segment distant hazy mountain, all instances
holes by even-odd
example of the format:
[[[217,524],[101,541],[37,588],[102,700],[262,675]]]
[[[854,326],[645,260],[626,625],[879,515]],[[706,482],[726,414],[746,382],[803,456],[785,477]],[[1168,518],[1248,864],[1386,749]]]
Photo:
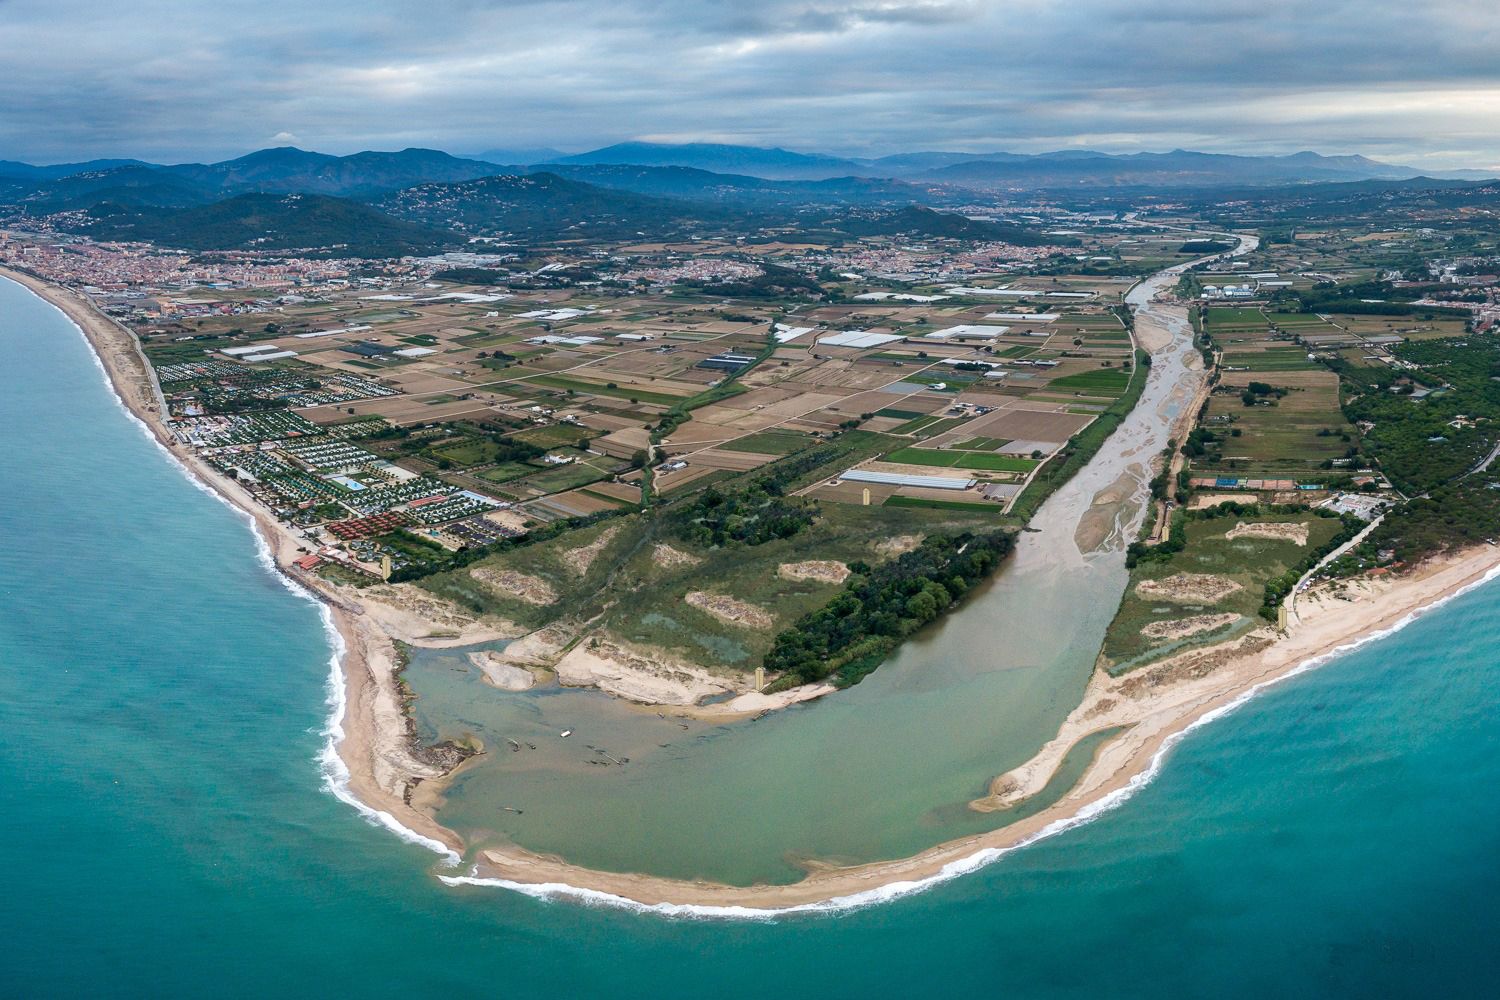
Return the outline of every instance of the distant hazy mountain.
[[[551,163],[565,156],[563,152],[550,147],[529,148],[525,147],[501,147],[474,154],[473,159],[495,164],[508,165],[534,165]]]
[[[893,155],[857,161],[869,169],[895,176],[905,176],[923,173],[961,163],[977,160],[989,160],[998,162],[1029,159],[1026,155],[1002,152],[984,153],[968,153],[929,151]]]
[[[111,203],[123,206],[185,207],[217,200],[222,196],[217,189],[152,166],[140,165],[81,172],[50,180],[30,180],[10,182],[0,177],[0,202],[14,203],[35,215],[89,208],[101,203]]]
[[[1333,213],[1355,217],[1372,212],[1391,213],[1472,208],[1491,211],[1500,201],[1500,180],[1492,179],[1479,183],[1465,179],[1440,179],[1421,176],[1399,180],[1372,180],[1327,184],[1221,189],[1185,196],[1185,202],[1200,201],[1199,209],[1210,214],[1226,200],[1260,204],[1270,217],[1293,221],[1303,218],[1324,218]]]
[[[682,167],[768,179],[825,180],[838,177],[854,177],[920,180],[968,187],[1029,189],[1083,185],[1102,187],[1177,187],[1325,182],[1412,177],[1420,173],[1412,168],[1378,162],[1362,156],[1324,156],[1310,151],[1280,156],[1244,156],[1176,150],[1166,153],[1107,154],[1089,150],[1065,150],[1036,154],[925,151],[868,159],[850,159],[770,148],[717,144],[666,144],[631,141],[560,159],[561,164]]]
[[[128,166],[151,166],[142,161],[130,159],[98,159],[84,162],[38,166],[16,161],[0,160],[0,178],[21,178],[35,180],[50,180],[84,172],[108,170]]]
[[[557,162],[565,164],[603,164],[688,167],[720,173],[740,174],[769,179],[796,180],[815,180],[843,176],[873,174],[869,168],[850,160],[816,154],[797,153],[782,149],[707,143],[673,144],[626,142],[588,152],[560,158]]]
[[[866,204],[926,201],[930,194],[925,188],[902,181],[860,177],[840,177],[814,181],[776,180],[737,174],[717,173],[693,167],[598,164],[549,164],[534,169],[599,186],[662,197],[763,206],[811,204]]]
[[[1142,153],[1114,155],[1080,152],[1065,156],[1060,154],[970,158],[926,171],[921,175],[930,180],[976,187],[1060,188],[1083,185],[1098,187],[1182,187],[1327,182],[1411,177],[1419,173],[1410,168],[1380,163],[1361,156],[1325,156],[1307,151],[1284,156],[1244,156],[1175,150],[1168,153]]]
[[[458,242],[452,234],[401,220],[359,202],[319,195],[243,194],[213,204],[177,209],[133,209],[105,203],[91,209],[92,220],[83,231],[99,240],[141,241],[188,250],[254,249],[273,250],[303,250],[335,256],[380,257],[427,253]]]
[[[1332,199],[1363,205],[1394,197],[1422,203],[1493,199],[1493,190],[1416,177],[1417,171],[1356,156],[1236,156],[1185,151],[1115,155],[1079,149],[1040,154],[920,152],[860,161],[744,145],[626,143],[571,157],[556,165],[506,166],[423,148],[333,156],[285,146],[217,163],[162,166],[120,159],[42,166],[0,161],[0,206],[33,215],[82,210],[91,213],[86,231],[100,238],[145,240],[188,249],[323,249],[353,256],[383,256],[426,251],[458,239],[457,233],[610,238],[659,237],[709,230],[740,233],[797,222],[831,237],[881,234],[1039,242],[1034,230],[935,212],[931,205],[966,204],[977,190],[1087,192],[1089,198],[1130,199],[1140,190],[1174,190],[1183,197],[1264,197],[1283,207]]]
[[[397,190],[429,183],[457,183],[495,175],[548,172],[602,186],[646,195],[745,205],[919,203],[960,199],[964,188],[996,190],[1229,187],[1401,179],[1417,176],[1419,171],[1358,156],[1324,156],[1310,151],[1283,156],[1243,156],[1176,150],[1165,153],[1108,154],[1086,150],[1065,150],[1039,154],[918,152],[861,160],[741,145],[630,142],[565,157],[548,148],[490,150],[483,159],[463,159],[438,150],[416,148],[335,156],[288,147],[264,149],[229,161],[158,166],[128,159],[42,166],[0,160],[0,202],[87,208],[89,197],[129,204],[185,205],[253,192],[322,194],[373,200]],[[1455,172],[1446,176],[1484,178],[1481,172]]]

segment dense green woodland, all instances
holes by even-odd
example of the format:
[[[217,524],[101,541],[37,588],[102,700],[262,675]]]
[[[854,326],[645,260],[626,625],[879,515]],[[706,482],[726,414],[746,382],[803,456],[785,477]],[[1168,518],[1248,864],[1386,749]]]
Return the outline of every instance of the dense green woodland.
[[[1344,412],[1351,422],[1364,421],[1371,424],[1363,439],[1364,451],[1411,501],[1392,510],[1347,564],[1347,569],[1375,562],[1381,550],[1392,550],[1397,559],[1411,562],[1426,555],[1500,537],[1500,462],[1485,470],[1479,468],[1500,440],[1500,343],[1487,334],[1467,337],[1402,344],[1395,348],[1395,357],[1421,367],[1405,374],[1385,369],[1337,364],[1344,387]]]
[[[806,500],[785,498],[753,488],[740,495],[727,495],[710,486],[699,495],[679,529],[679,535],[687,540],[706,547],[718,547],[732,544],[755,545],[792,536],[813,523],[816,517],[816,505]]]
[[[854,572],[843,592],[823,608],[808,615],[778,635],[763,664],[768,671],[782,674],[778,688],[833,678],[842,686],[853,684],[875,669],[900,641],[936,619],[977,584],[993,572],[1012,547],[1014,536],[1003,532],[930,536],[916,549],[875,568],[859,563],[850,567]]]
[[[1500,434],[1500,410],[1500,347],[1490,338],[1467,340],[1445,340],[1399,345],[1394,352],[1398,359],[1420,365],[1422,369],[1408,373],[1411,385],[1401,383],[1401,373],[1388,370],[1338,365],[1344,387],[1344,412],[1351,422],[1365,421],[1374,425],[1365,433],[1364,446],[1400,490],[1409,494],[1420,494],[1466,472],[1485,457]],[[1460,416],[1476,422],[1474,426],[1451,426]],[[1417,384],[1430,391],[1424,396],[1413,391]]]

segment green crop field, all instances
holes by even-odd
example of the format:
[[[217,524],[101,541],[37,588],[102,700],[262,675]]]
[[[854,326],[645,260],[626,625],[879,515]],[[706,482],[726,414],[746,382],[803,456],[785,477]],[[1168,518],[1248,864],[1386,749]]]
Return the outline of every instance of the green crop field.
[[[1358,431],[1347,423],[1340,407],[1337,376],[1330,372],[1309,371],[1283,374],[1287,392],[1272,405],[1245,406],[1236,389],[1212,395],[1204,427],[1220,438],[1211,451],[1221,455],[1215,462],[1210,455],[1192,460],[1194,474],[1296,479],[1319,470],[1323,462],[1341,458],[1359,439]],[[1268,375],[1266,381],[1277,385],[1276,376]]]
[[[455,465],[466,467],[482,464],[493,461],[497,450],[495,443],[487,439],[472,437],[466,437],[429,449],[428,454],[435,459],[447,460]]]
[[[891,433],[900,434],[914,434],[942,419],[936,415],[920,415],[915,418],[893,429]]]
[[[536,375],[525,378],[527,383],[565,390],[570,389],[583,393],[608,396],[668,406],[678,403],[685,397],[643,390],[627,386],[610,389],[606,383],[597,383],[556,375]]]
[[[994,451],[1009,443],[1008,439],[981,436],[972,438],[949,446],[958,450]]]
[[[586,463],[573,463],[550,468],[519,480],[512,481],[505,485],[503,492],[521,499],[531,496],[531,491],[547,494],[564,491],[596,482],[607,477],[609,473]]]
[[[1232,328],[1265,328],[1267,319],[1257,308],[1210,307],[1206,310],[1205,321],[1209,327]]]
[[[1221,363],[1226,367],[1245,367],[1252,371],[1265,372],[1315,370],[1320,366],[1309,360],[1303,348],[1296,347],[1278,348],[1258,351],[1226,349]]]
[[[757,433],[723,444],[719,448],[729,451],[775,455],[780,456],[790,454],[814,443],[814,439],[800,432],[771,430]]]
[[[1129,382],[1129,372],[1116,368],[1076,373],[1053,379],[1047,385],[1047,389],[1072,389],[1085,392],[1116,396],[1124,392]]]
[[[537,472],[536,467],[520,462],[508,462],[477,472],[476,477],[490,483],[505,483]]]
[[[523,441],[541,448],[553,448],[576,445],[581,439],[594,437],[601,433],[585,427],[566,424],[555,424],[548,426],[529,428],[511,435],[515,440]]]

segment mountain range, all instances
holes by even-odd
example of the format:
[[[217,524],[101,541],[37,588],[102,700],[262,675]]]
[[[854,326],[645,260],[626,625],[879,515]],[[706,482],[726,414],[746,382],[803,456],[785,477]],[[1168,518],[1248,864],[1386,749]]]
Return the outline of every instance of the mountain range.
[[[1220,191],[1316,190],[1344,183],[1435,185],[1412,170],[1356,156],[1324,156],[1309,152],[1280,156],[1238,156],[1182,151],[1116,155],[1079,150],[1040,154],[923,152],[862,161],[769,148],[714,144],[625,143],[542,163],[506,164],[418,148],[337,156],[287,147],[270,148],[222,162],[160,165],[134,160],[103,160],[42,166],[0,160],[0,209],[13,215],[60,216],[71,226],[100,238],[136,238],[193,249],[310,247],[355,256],[383,256],[445,246],[472,235],[620,238],[750,230],[791,224],[837,236],[879,233],[1035,242],[1038,235],[1025,227],[975,223],[961,215],[932,210],[971,204],[977,195],[1099,193],[1145,191],[1211,195]],[[511,150],[509,154],[551,154],[554,150]]]
[[[1186,186],[1397,179],[1419,176],[1422,171],[1358,156],[1327,156],[1308,151],[1284,155],[1252,156],[1196,152],[1179,149],[1164,153],[1111,154],[1087,150],[1065,150],[1035,154],[931,152],[906,153],[870,159],[842,158],[777,149],[717,144],[659,144],[632,141],[557,159],[560,164],[674,166],[784,180],[822,180],[841,176],[915,180],[973,186],[1003,183],[1030,189],[1084,183],[1105,186]],[[1460,171],[1447,176],[1481,178],[1488,175],[1475,171]]]
[[[136,160],[103,160],[43,166],[0,160],[0,194],[79,177],[113,176],[140,188],[149,174],[183,192],[198,187],[206,196],[255,192],[313,193],[362,198],[422,183],[463,181],[503,173],[550,172],[591,183],[665,196],[707,196],[720,201],[727,193],[818,200],[829,196],[849,198],[909,197],[912,187],[936,185],[1036,189],[1085,185],[1179,187],[1333,182],[1417,177],[1422,171],[1356,156],[1327,156],[1309,151],[1277,156],[1248,156],[1176,150],[1163,153],[1112,154],[1073,149],[1039,154],[915,152],[870,159],[856,159],[741,145],[630,142],[567,156],[550,149],[495,149],[477,158],[458,157],[438,150],[410,148],[394,152],[365,151],[342,157],[279,146],[217,163],[151,164]],[[1444,176],[1483,179],[1487,174],[1461,170]]]

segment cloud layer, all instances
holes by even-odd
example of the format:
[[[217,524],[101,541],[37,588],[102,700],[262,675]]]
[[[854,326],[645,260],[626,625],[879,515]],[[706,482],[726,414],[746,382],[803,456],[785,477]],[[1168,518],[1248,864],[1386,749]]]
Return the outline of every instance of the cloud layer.
[[[540,144],[575,150],[633,138],[730,141],[859,155],[927,149],[1036,151],[1061,147],[1353,152],[1435,168],[1500,165],[1500,8],[1467,0],[1326,0],[1318,5],[1282,0],[1230,5],[1220,0],[776,0],[728,4],[706,0],[426,0],[418,5],[380,0],[224,0],[211,4],[172,0],[0,0],[0,157],[53,161],[105,155],[208,160],[288,141],[333,153],[421,144],[462,152]]]

